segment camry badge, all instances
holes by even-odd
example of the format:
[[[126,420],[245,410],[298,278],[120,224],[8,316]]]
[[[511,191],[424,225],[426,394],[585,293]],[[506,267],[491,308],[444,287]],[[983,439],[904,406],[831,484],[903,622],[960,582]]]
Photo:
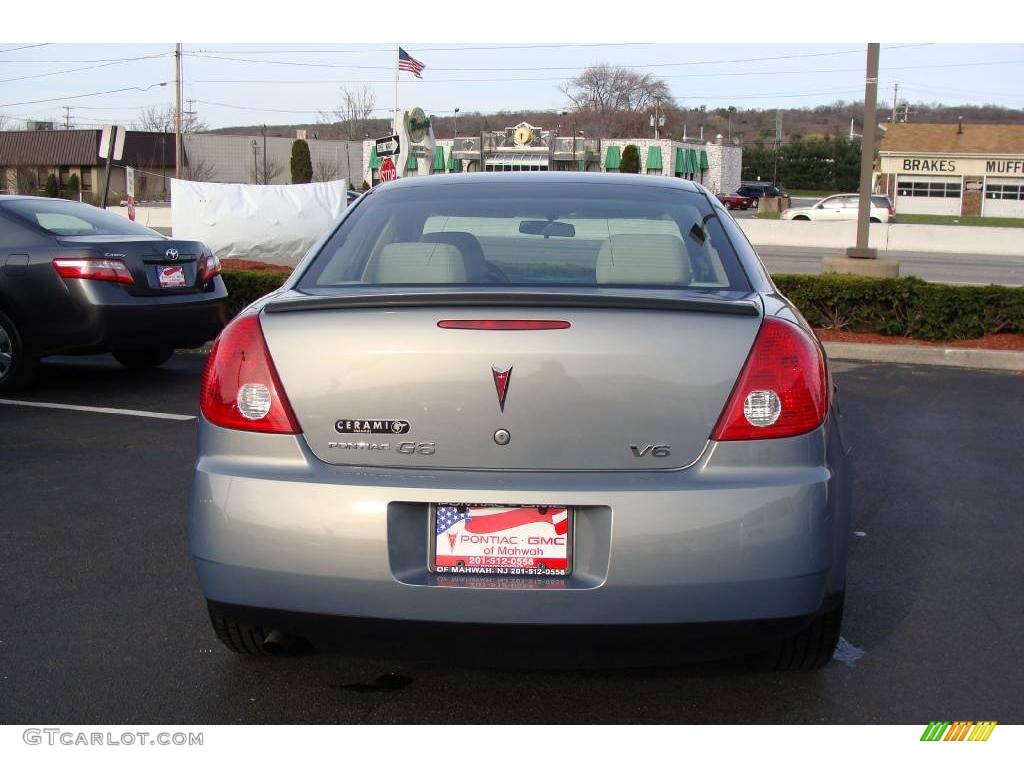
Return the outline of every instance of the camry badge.
[[[179,254],[178,250],[174,248],[166,249],[165,255],[170,261],[175,261],[179,258]]]
[[[507,394],[509,382],[512,370],[511,365],[507,368],[503,369],[492,367],[492,372],[497,393],[500,410],[503,412]]]

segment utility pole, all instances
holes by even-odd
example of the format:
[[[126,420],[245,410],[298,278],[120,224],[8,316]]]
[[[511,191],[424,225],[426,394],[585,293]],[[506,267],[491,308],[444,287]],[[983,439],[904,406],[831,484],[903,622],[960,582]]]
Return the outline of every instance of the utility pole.
[[[190,98],[186,99],[189,108],[185,112],[185,120],[184,124],[186,132],[194,132],[196,111],[194,109],[194,99]]]
[[[182,57],[181,44],[177,42],[175,50],[176,76],[175,144],[175,176],[180,179],[182,176],[182,161],[183,157],[182,148],[182,90],[181,85]]]
[[[65,111],[65,130],[70,130],[71,125],[70,124],[70,112],[71,106],[64,106],[63,108]]]
[[[268,184],[267,174],[266,133],[267,127],[265,123],[262,128],[263,144],[263,184]]]
[[[898,82],[894,82],[893,89],[893,101],[892,112],[890,120],[891,124],[896,122],[896,118],[898,106]]]

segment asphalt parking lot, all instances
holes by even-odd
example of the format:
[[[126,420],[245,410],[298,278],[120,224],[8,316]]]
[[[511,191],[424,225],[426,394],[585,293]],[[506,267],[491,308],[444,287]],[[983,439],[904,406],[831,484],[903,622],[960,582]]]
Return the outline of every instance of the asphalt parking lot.
[[[214,638],[188,555],[188,497],[195,446],[196,421],[0,403],[0,723],[722,723],[918,723],[942,718],[1024,723],[1022,640],[1024,636],[1024,518],[1021,501],[1021,458],[1024,454],[1024,377],[944,368],[835,364],[847,436],[854,449],[855,497],[843,654],[819,673],[757,674],[734,662],[665,664],[626,670],[588,658],[586,670],[562,670],[465,664],[454,646],[447,661],[398,660],[331,653],[292,659],[245,659],[229,653]],[[22,400],[193,416],[204,357],[178,354],[164,369],[129,373],[106,356],[44,362],[38,386]]]

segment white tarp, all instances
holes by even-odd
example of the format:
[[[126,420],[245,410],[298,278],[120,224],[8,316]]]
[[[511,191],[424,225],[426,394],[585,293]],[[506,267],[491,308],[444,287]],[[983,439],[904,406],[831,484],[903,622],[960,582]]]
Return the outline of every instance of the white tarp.
[[[343,212],[346,207],[348,180],[292,185],[254,185],[199,182],[171,179],[173,237],[203,241],[219,258],[240,258],[294,266],[310,247]]]

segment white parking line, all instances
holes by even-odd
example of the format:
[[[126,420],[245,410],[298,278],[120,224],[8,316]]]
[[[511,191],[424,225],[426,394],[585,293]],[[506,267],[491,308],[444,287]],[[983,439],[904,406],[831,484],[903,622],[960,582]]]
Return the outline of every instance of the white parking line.
[[[147,411],[67,404],[0,399],[0,405],[13,405],[64,410],[132,416],[179,421],[195,420],[196,416]]]

